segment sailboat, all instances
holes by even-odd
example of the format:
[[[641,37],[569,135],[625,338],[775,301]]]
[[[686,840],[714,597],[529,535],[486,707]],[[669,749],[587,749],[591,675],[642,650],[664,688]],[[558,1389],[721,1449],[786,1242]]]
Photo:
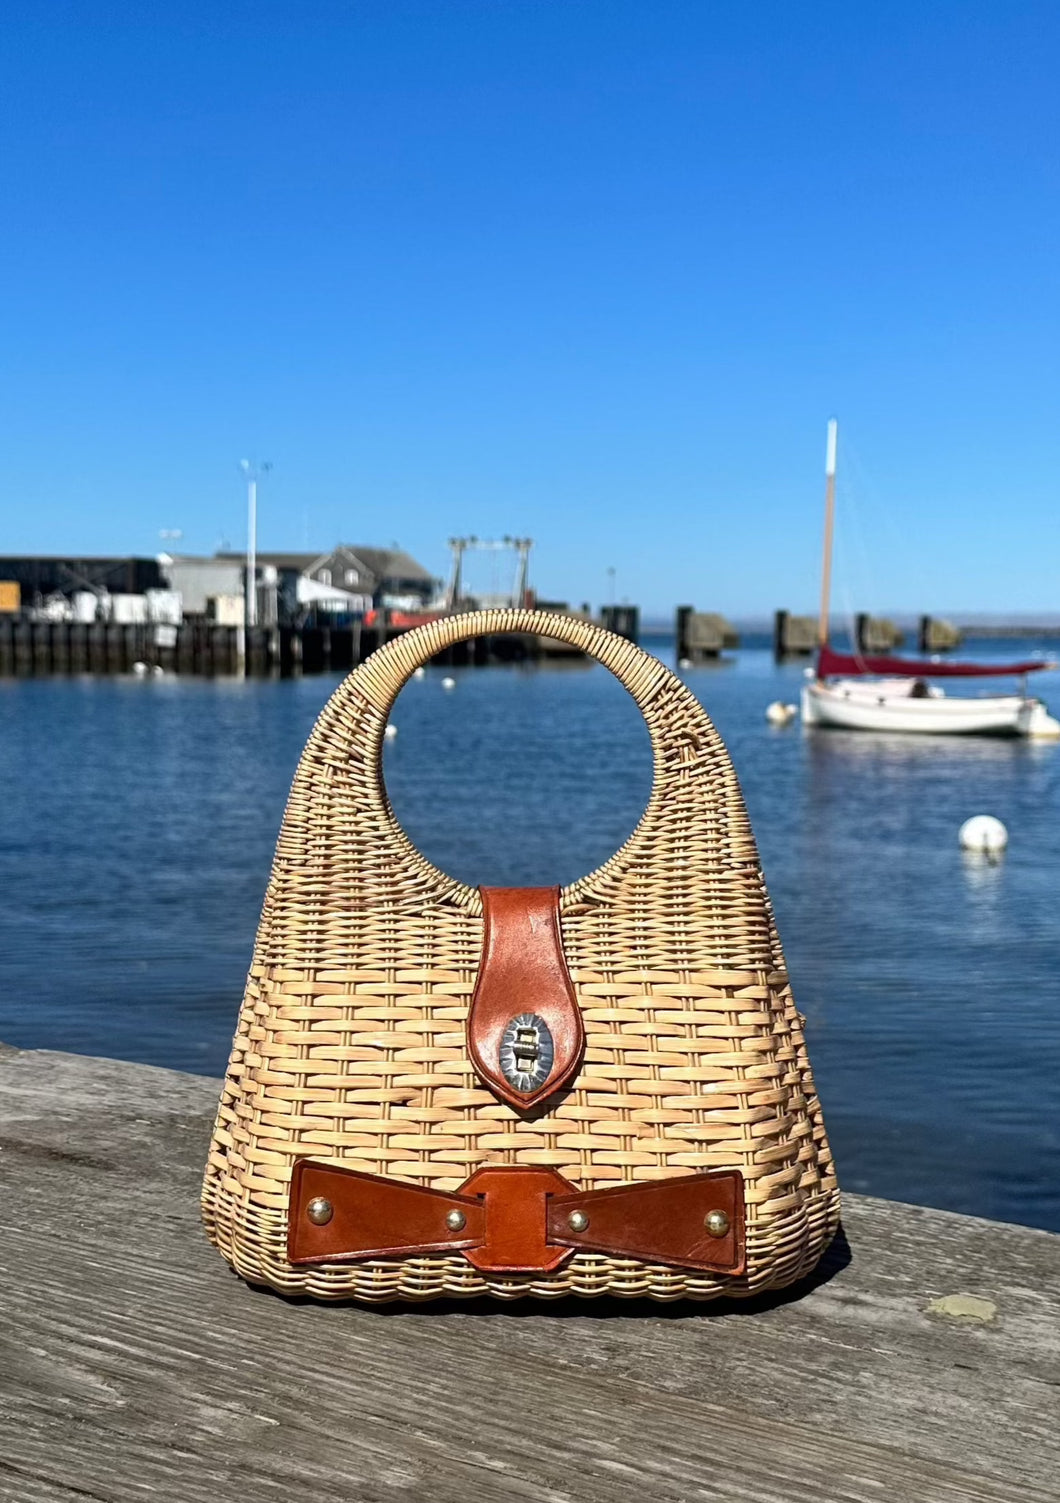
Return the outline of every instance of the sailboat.
[[[816,668],[802,689],[801,715],[805,726],[881,732],[1048,737],[1060,737],[1060,722],[1050,715],[1044,703],[1026,692],[1026,675],[1057,665],[1040,659],[1000,664],[934,660],[837,652],[829,644],[829,616],[838,430],[836,420],[829,421],[827,437],[824,551]],[[934,680],[1005,677],[1014,675],[1020,679],[1019,693],[950,696]]]

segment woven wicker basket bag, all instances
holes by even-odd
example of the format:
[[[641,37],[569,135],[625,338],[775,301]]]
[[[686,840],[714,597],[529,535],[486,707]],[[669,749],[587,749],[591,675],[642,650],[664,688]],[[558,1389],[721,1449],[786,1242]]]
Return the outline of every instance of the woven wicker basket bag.
[[[743,799],[723,743],[697,699],[656,658],[585,620],[518,609],[445,617],[386,644],[345,680],[322,711],[297,768],[276,851],[206,1170],[202,1207],[209,1236],[241,1276],[289,1294],[380,1301],[457,1296],[647,1296],[659,1300],[744,1295],[789,1284],[814,1267],[836,1228],[840,1202],[821,1114]],[[472,1061],[467,1029],[484,957],[484,894],[438,871],[410,844],[391,811],[380,770],[384,732],[396,695],[415,669],[455,641],[507,632],[543,634],[584,650],[611,669],[642,709],[653,744],[655,785],[634,835],[605,865],[558,892],[557,946],[584,1046],[564,1087],[524,1110],[501,1097]],[[543,1207],[532,1235],[549,1246],[536,1261],[482,1250]],[[330,1185],[353,1197],[344,1212]]]

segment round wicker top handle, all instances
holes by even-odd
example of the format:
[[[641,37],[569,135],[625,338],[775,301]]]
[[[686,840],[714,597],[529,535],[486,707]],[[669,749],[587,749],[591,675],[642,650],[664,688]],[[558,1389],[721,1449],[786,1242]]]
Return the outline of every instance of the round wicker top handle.
[[[450,615],[411,630],[392,640],[368,658],[356,675],[359,690],[388,715],[397,694],[418,667],[424,666],[448,646],[477,637],[510,634],[533,634],[558,640],[580,649],[609,668],[643,709],[664,678],[672,676],[662,663],[631,642],[582,617],[520,609],[498,609]]]
[[[478,913],[482,909],[478,892],[435,868],[410,841],[391,810],[382,775],[382,747],[387,720],[398,693],[414,672],[451,644],[477,637],[511,633],[543,635],[583,650],[613,672],[643,712],[653,748],[654,776],[649,803],[629,840],[603,865],[562,890],[562,906],[620,877],[639,859],[689,866],[684,837],[660,838],[676,806],[694,802],[726,849],[727,859],[740,867],[758,860],[739,789],[724,744],[699,701],[657,657],[583,617],[521,609],[504,609],[454,614],[405,632],[376,651],[342,683],[321,714],[295,780],[312,782],[321,756],[326,762],[344,761],[350,750],[350,716],[358,702],[370,704],[376,713],[359,725],[360,758],[377,773],[358,795],[363,812],[382,822],[390,849],[410,878],[447,891],[449,899]]]

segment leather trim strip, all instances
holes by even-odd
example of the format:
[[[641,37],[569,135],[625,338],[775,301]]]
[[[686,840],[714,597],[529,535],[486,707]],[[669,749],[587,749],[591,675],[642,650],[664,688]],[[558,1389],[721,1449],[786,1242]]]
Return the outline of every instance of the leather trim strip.
[[[288,1260],[293,1264],[374,1258],[405,1257],[423,1253],[462,1250],[481,1244],[485,1235],[485,1210],[481,1202],[361,1172],[301,1159],[293,1169],[288,1230]],[[333,1212],[324,1225],[312,1222],[307,1209],[314,1200],[327,1201]],[[465,1220],[456,1231],[448,1227],[445,1219],[450,1212],[459,1212]]]
[[[550,1199],[547,1218],[548,1242],[572,1248],[606,1249],[609,1253],[693,1269],[710,1267],[738,1273],[744,1266],[744,1204],[742,1174],[735,1171],[688,1175],[646,1184],[626,1185]],[[571,1216],[586,1218],[586,1230],[572,1229]],[[720,1227],[722,1216],[727,1230],[721,1235],[712,1235],[707,1223]]]
[[[563,951],[559,912],[559,888],[485,888],[481,888],[484,916],[483,947],[479,973],[467,1020],[467,1047],[473,1065],[484,1083],[503,1101],[523,1112],[568,1085],[580,1066],[585,1044],[584,1024]],[[543,1048],[551,1052],[547,1075],[538,1083],[521,1087],[504,1073],[504,1051],[510,1060],[510,1039],[523,1020],[532,1020],[522,1031],[529,1035],[537,1029],[537,1041],[527,1046],[541,1058]]]

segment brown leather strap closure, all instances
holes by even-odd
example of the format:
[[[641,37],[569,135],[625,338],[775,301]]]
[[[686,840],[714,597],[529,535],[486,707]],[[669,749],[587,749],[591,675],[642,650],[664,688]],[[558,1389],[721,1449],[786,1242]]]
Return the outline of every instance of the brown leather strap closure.
[[[654,1183],[627,1185],[551,1198],[547,1214],[547,1241],[572,1248],[589,1248],[690,1269],[728,1268],[743,1259],[744,1212],[742,1175],[735,1171],[682,1176]]]
[[[498,1273],[546,1273],[554,1270],[579,1250],[705,1271],[743,1273],[745,1244],[743,1182],[739,1171],[696,1173],[659,1181],[581,1192],[555,1170],[523,1166],[489,1167],[475,1172],[454,1195],[311,1161],[300,1161],[293,1173],[288,1224],[288,1260],[294,1265],[462,1252],[480,1271]]]
[[[567,1085],[579,1067],[585,1044],[584,1024],[563,952],[559,913],[559,888],[482,888],[484,932],[480,969],[467,1020],[467,1047],[476,1071],[493,1092],[516,1110],[525,1110]]]
[[[425,1252],[460,1250],[481,1244],[485,1234],[485,1212],[481,1203],[383,1177],[302,1160],[293,1169],[289,1216],[288,1247],[291,1263],[328,1261],[334,1259],[410,1256]]]

